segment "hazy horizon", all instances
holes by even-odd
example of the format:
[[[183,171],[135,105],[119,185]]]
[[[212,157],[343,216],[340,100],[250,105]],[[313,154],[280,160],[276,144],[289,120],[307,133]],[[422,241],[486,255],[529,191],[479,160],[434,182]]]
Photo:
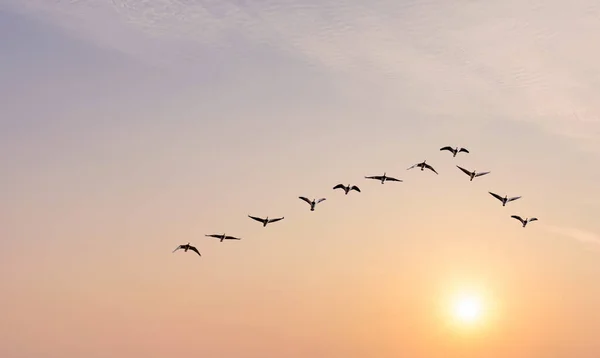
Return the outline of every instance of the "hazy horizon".
[[[0,206],[0,278],[3,284],[0,356],[10,358],[140,357],[291,358],[348,358],[408,356],[418,358],[597,358],[600,354],[600,225],[595,216],[600,208],[600,101],[599,50],[594,47],[600,30],[600,5],[590,0],[521,2],[494,0],[486,2],[324,0],[320,1],[96,0],[78,1],[0,0],[0,165],[4,168]],[[476,292],[485,308],[477,325],[456,324],[448,307],[456,293]],[[297,196],[328,198],[313,213]],[[381,184],[363,177],[385,173],[405,182]],[[286,218],[264,228],[246,215]],[[440,174],[405,169],[426,159]],[[503,207],[488,192],[523,197]],[[471,152],[455,156],[438,150],[445,145],[467,147]],[[455,165],[491,174],[470,181]],[[203,235],[217,233],[242,237],[241,241],[221,242]],[[170,251],[190,241],[203,255]],[[361,193],[331,190],[337,183],[359,185]],[[524,228],[509,215],[540,218]]]

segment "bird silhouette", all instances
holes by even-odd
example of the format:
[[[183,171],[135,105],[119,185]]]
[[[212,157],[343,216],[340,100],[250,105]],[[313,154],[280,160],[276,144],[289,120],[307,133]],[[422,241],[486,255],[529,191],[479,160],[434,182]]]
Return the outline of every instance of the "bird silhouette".
[[[387,181],[403,182],[402,181],[402,180],[387,176],[385,172],[383,176],[365,176],[366,179],[370,179],[379,180],[381,181],[381,184],[383,184]]]
[[[472,171],[472,172],[457,165],[457,166],[459,169],[470,177],[470,181],[471,181],[476,177],[482,176],[490,173],[490,171],[485,172],[481,172],[477,173],[476,171]]]
[[[199,251],[198,251],[196,247],[190,245],[190,243],[186,243],[188,244],[180,245],[174,250],[173,249],[173,253],[180,249],[183,249],[185,253],[186,252],[189,250],[196,252],[200,257],[201,255]]]
[[[538,219],[534,217],[528,219],[524,219],[517,215],[513,215],[510,217],[519,220],[522,224],[522,226],[524,229],[529,222],[537,221]]]
[[[310,205],[310,211],[314,211],[315,209],[316,204],[321,203],[321,202],[326,200],[326,198],[322,198],[317,200],[315,199],[312,200],[312,201],[305,197],[301,196],[298,198],[304,201]]]
[[[362,192],[361,191],[356,185],[352,185],[352,187],[349,183],[347,186],[344,186],[343,184],[339,184],[335,186],[334,185],[333,189],[343,189],[346,195],[350,192],[348,191],[354,190],[358,192]]]
[[[268,217],[264,218],[265,219],[249,215],[247,216],[259,222],[263,223],[263,227],[266,227],[267,224],[270,223],[276,222],[281,220],[285,218],[284,217],[269,219]]]
[[[437,174],[439,173],[430,165],[425,162],[427,161],[423,161],[423,162],[415,164],[407,169],[408,170],[412,169],[416,167],[417,167],[421,168],[421,172],[422,171],[426,168],[432,171]]]
[[[518,199],[522,197],[520,196],[518,196],[509,198],[505,195],[506,196],[502,197],[499,195],[492,192],[489,192],[492,196],[496,198],[502,202],[502,206],[505,206],[507,203]]]
[[[457,154],[461,152],[469,153],[469,151],[465,148],[461,148],[457,147],[453,148],[449,146],[446,146],[441,148],[440,147],[440,151],[444,151],[446,150],[452,153],[454,158]]]
[[[234,237],[232,236],[228,236],[224,234],[209,234],[211,235],[206,235],[204,236],[220,239],[220,242],[222,242],[225,240],[241,240],[241,238]]]

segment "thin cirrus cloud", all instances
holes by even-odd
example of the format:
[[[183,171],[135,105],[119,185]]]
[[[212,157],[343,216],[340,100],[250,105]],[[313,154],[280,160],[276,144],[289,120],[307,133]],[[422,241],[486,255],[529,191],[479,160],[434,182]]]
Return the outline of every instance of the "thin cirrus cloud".
[[[595,49],[596,35],[600,30],[600,24],[597,20],[600,4],[592,0],[575,0],[566,5],[558,0],[526,2],[497,0],[484,2],[402,1],[267,1],[99,0],[78,1],[9,0],[9,6],[18,11],[41,14],[54,23],[72,30],[88,40],[144,59],[170,65],[193,58],[195,52],[209,47],[232,46],[232,38],[263,44],[330,71],[366,79],[381,79],[377,85],[391,93],[401,85],[437,104],[434,109],[425,103],[413,102],[433,114],[447,113],[474,103],[499,117],[538,125],[551,132],[577,141],[580,148],[598,153],[600,149],[600,104],[595,99],[600,96],[600,80],[594,70],[600,60],[600,51]]]
[[[590,231],[582,230],[577,228],[561,226],[551,225],[544,225],[543,228],[545,231],[552,233],[565,237],[587,244],[600,245],[600,235]]]

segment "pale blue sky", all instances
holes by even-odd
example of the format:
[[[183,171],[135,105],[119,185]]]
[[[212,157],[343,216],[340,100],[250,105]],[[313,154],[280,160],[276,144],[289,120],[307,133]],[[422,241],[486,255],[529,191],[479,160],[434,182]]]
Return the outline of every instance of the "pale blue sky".
[[[599,211],[600,149],[600,52],[595,47],[600,30],[599,5],[592,1],[457,1],[256,1],[96,0],[80,1],[0,0],[0,165],[4,170],[0,180],[0,276],[7,286],[8,327],[0,330],[0,355],[10,357],[117,357],[160,356],[173,351],[190,329],[202,335],[194,346],[176,348],[180,357],[197,356],[201,345],[210,357],[343,357],[397,356],[401,348],[417,357],[476,357],[493,352],[509,352],[511,357],[598,357],[599,299],[600,224],[594,215]],[[488,287],[505,306],[503,328],[470,354],[443,346],[448,340],[426,334],[435,323],[414,312],[428,312],[436,291],[462,279]],[[96,327],[65,319],[67,300],[76,300],[78,315],[103,321]],[[176,245],[190,241],[199,247],[203,258],[169,254]],[[213,243],[202,235],[215,232],[243,236],[240,243]],[[264,230],[248,220],[247,215],[287,217]],[[405,169],[425,159],[440,171],[439,177]],[[345,196],[330,189],[339,182],[360,185],[363,193]],[[381,185],[362,177],[385,172],[406,182]],[[469,183],[454,165],[493,173]],[[524,197],[503,209],[486,191]],[[466,146],[472,153],[454,158],[437,150],[444,145]],[[224,347],[217,323],[240,339],[238,347]],[[298,196],[328,197],[312,214]],[[540,220],[523,230],[509,215],[538,216]],[[162,345],[146,345],[165,330],[173,333]],[[71,334],[83,339],[76,348],[60,345]],[[407,318],[396,326],[381,317],[396,314]],[[275,346],[268,345],[267,336],[289,334]],[[42,343],[25,349],[20,341],[33,337]],[[185,307],[193,311],[194,320],[183,323]],[[25,318],[37,320],[37,328],[28,332]],[[545,332],[558,321],[565,327]],[[511,340],[510,329],[523,340]],[[365,320],[378,328],[367,331]],[[35,297],[46,297],[46,303],[38,304]],[[411,333],[410,324],[424,325]]]

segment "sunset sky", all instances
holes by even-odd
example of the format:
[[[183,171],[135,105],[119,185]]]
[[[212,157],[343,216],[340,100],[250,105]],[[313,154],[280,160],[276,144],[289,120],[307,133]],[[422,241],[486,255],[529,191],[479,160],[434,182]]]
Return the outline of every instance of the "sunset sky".
[[[0,0],[0,357],[9,358],[600,358],[600,47],[600,2],[593,0],[490,0],[486,1],[408,0]],[[482,306],[476,322],[459,321],[455,300],[462,295],[474,295]],[[285,216],[285,220],[263,227],[246,216]],[[297,196],[328,198],[313,213]],[[384,173],[405,181],[383,184],[363,178]],[[440,174],[405,169],[426,159]],[[456,166],[492,173],[470,181]],[[522,198],[503,207],[488,191]],[[243,240],[221,242],[203,235],[217,233],[239,236]],[[331,190],[338,183],[359,185],[361,193]],[[439,152],[445,145],[468,147],[471,154]],[[170,251],[188,242],[203,254]],[[524,228],[510,215],[540,218]]]

